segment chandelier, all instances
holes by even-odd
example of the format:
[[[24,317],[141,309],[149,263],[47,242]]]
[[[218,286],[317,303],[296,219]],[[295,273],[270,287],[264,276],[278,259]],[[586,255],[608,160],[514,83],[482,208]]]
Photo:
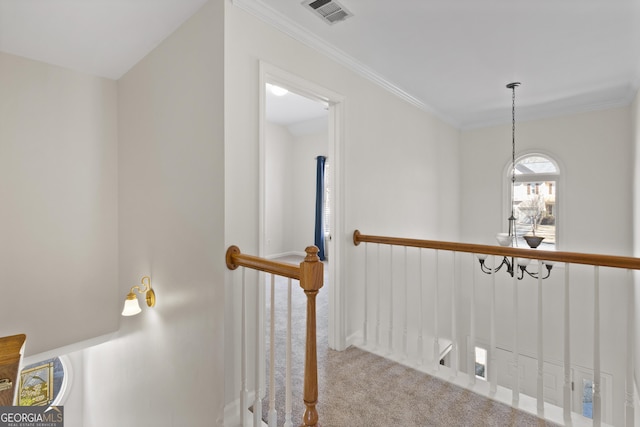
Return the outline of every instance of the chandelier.
[[[510,207],[511,211],[508,220],[508,233],[498,233],[497,238],[499,245],[517,247],[516,218],[514,208],[515,180],[516,182],[515,169],[515,89],[522,83],[518,82],[513,82],[505,86],[512,91],[512,149]],[[541,274],[546,273],[541,279],[545,279],[550,276],[553,265],[548,262],[543,262],[546,272],[542,270],[530,272],[527,268],[531,260],[525,258],[516,260],[514,257],[503,257],[501,263],[496,267],[490,267],[485,264],[486,256],[478,256],[480,264],[481,271],[487,274],[493,274],[505,267],[508,274],[512,277],[517,273],[517,277],[520,281],[526,274],[537,279]],[[537,248],[544,238],[540,236],[535,236],[535,218],[532,223],[532,229],[533,235],[528,235],[522,236],[531,248]]]

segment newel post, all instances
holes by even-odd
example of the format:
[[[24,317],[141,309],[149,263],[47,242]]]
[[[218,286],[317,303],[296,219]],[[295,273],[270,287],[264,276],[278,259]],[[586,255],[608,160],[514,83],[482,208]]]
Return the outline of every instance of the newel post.
[[[319,250],[316,246],[310,246],[305,249],[307,255],[302,263],[300,263],[300,285],[307,297],[306,348],[304,386],[304,401],[306,408],[304,413],[302,427],[309,427],[319,426],[318,419],[318,413],[316,407],[318,396],[317,361],[316,334],[316,297],[320,288],[323,286],[323,266],[317,254]]]

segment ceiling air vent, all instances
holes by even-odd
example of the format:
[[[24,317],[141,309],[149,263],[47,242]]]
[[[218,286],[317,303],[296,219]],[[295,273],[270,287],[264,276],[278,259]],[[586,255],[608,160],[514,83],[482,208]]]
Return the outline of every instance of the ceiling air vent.
[[[341,5],[335,1],[331,0],[308,0],[302,3],[310,9],[327,23],[329,24],[333,24],[337,22],[342,21],[353,15]]]

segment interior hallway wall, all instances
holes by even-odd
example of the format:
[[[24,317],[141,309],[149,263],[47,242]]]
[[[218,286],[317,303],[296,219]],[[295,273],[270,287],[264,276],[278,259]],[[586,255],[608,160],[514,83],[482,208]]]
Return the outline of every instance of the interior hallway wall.
[[[118,85],[119,151],[119,295],[121,304],[130,287],[139,284],[142,276],[149,275],[157,296],[157,306],[151,309],[141,302],[143,312],[137,316],[120,319],[121,326],[115,339],[85,351],[85,407],[83,427],[194,426],[221,426],[223,422],[224,380],[224,163],[224,0],[209,2],[182,26],[120,79]]]
[[[0,196],[2,203],[0,214],[0,234],[2,238],[0,249],[0,278],[3,306],[0,312],[0,336],[23,333],[27,335],[25,355],[30,356],[107,334],[118,329],[117,248],[118,205],[117,194],[117,87],[114,81],[0,52]]]
[[[265,131],[265,159],[266,167],[265,227],[266,231],[265,242],[265,256],[272,257],[294,253],[304,255],[304,249],[314,243],[316,159],[318,155],[327,156],[328,130],[325,123],[325,131],[300,134],[292,134],[288,127],[266,122]]]
[[[293,180],[293,171],[294,161],[292,155],[294,144],[293,137],[285,126],[265,122],[265,252],[265,257],[274,257],[285,254],[289,251],[288,236],[290,232],[292,212],[295,208],[292,204]]]

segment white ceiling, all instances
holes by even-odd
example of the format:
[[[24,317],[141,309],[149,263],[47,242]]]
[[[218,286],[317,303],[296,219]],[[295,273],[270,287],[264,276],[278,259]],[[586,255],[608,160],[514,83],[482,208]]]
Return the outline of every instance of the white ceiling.
[[[640,0],[337,0],[355,16],[330,26],[301,5],[302,0],[233,0],[233,4],[251,12],[305,43],[330,55],[349,67],[403,96],[411,102],[461,128],[468,128],[510,121],[511,92],[504,85],[513,81],[523,82],[516,94],[517,115],[521,120],[629,104],[635,95],[640,75]],[[117,79],[197,10],[207,0],[0,0],[0,50],[98,75]]]
[[[10,53],[103,77],[118,79],[199,9],[208,0],[0,0],[0,51]]]
[[[328,115],[327,106],[321,102],[307,98],[292,92],[280,96],[274,95],[267,83],[265,103],[265,115],[267,121],[280,125],[290,127],[290,131],[292,131],[291,125],[301,125],[305,123],[311,126],[310,130],[316,129],[316,126],[320,123],[324,123],[325,127]],[[319,123],[316,119],[322,119]]]

